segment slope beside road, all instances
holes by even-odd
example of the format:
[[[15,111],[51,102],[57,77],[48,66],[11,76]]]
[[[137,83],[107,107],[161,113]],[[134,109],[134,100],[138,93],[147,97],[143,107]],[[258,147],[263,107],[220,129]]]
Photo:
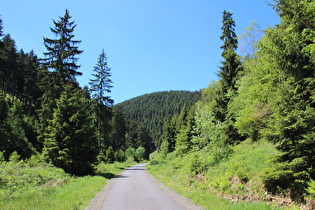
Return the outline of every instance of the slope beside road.
[[[109,181],[102,191],[94,198],[86,209],[88,210],[92,209],[121,210],[153,210],[168,209],[172,210],[193,209],[203,209],[194,204],[188,199],[181,196],[159,182],[148,173],[145,168],[145,164],[140,164],[127,169],[119,174],[113,179]]]

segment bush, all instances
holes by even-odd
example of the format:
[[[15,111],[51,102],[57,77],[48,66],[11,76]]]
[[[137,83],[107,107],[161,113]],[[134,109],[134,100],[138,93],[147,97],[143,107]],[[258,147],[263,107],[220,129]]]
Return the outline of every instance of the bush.
[[[145,158],[145,148],[140,146],[140,147],[137,148],[135,152],[135,157],[137,161],[143,161]]]
[[[125,151],[125,155],[127,159],[131,158],[135,158],[135,149],[131,147],[130,147]]]
[[[198,154],[195,154],[190,165],[191,172],[194,176],[195,175],[202,173],[204,170],[204,163],[202,162],[202,158],[199,157]]]
[[[20,155],[15,151],[10,155],[9,160],[11,163],[18,163],[20,160]]]

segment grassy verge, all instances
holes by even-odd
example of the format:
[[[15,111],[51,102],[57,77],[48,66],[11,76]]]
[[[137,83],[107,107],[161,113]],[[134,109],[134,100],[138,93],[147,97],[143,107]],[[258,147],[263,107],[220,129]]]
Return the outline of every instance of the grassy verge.
[[[100,192],[108,180],[125,168],[126,168],[134,164],[132,163],[126,164],[128,163],[100,164],[97,168],[98,175],[94,176],[76,177],[72,177],[65,173],[61,170],[44,164],[37,164],[36,166],[32,166],[28,163],[18,162],[20,163],[2,162],[0,165],[1,170],[0,175],[0,209],[84,209],[96,194]]]
[[[273,166],[272,160],[276,154],[276,150],[272,144],[265,142],[245,142],[233,148],[233,152],[228,159],[221,160],[218,164],[207,165],[207,161],[209,154],[204,151],[191,153],[184,156],[177,156],[171,153],[163,160],[153,160],[148,166],[148,170],[160,181],[180,194],[193,200],[196,204],[209,209],[279,209],[274,203],[266,202],[266,195],[264,191],[261,176],[264,171]],[[196,175],[193,170],[196,165],[195,158],[204,160],[203,164],[207,166],[203,172]],[[297,209],[294,206],[290,209]],[[212,158],[208,158],[210,163]]]

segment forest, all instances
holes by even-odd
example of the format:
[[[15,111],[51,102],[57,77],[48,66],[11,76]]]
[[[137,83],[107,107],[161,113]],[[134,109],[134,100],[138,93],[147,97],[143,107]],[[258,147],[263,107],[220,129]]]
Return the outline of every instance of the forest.
[[[8,34],[3,34],[3,24],[1,18],[0,67],[1,86],[0,97],[0,145],[1,157],[8,162],[12,153],[16,152],[22,159],[29,159],[34,155],[45,161],[63,169],[68,173],[75,175],[85,175],[93,173],[93,166],[100,162],[111,163],[115,161],[124,161],[129,158],[139,160],[148,159],[149,154],[155,149],[146,127],[139,123],[126,121],[121,109],[113,106],[114,101],[110,96],[112,86],[111,71],[107,62],[107,57],[103,50],[98,57],[88,86],[81,88],[75,77],[81,76],[80,67],[77,63],[79,56],[83,51],[79,47],[80,41],[75,39],[74,33],[76,25],[67,9],[64,15],[59,20],[53,21],[54,27],[50,29],[54,38],[43,38],[46,51],[43,58],[39,58],[33,51],[26,53],[22,50],[16,49],[15,42]],[[128,135],[137,137],[134,139],[124,137]]]
[[[170,183],[174,183],[174,176],[182,173],[186,173],[183,179],[175,181],[186,183],[188,178],[193,184],[196,180],[188,177],[198,177],[201,181],[191,185],[206,193],[206,189],[216,192],[220,195],[229,194],[237,200],[262,201],[276,200],[274,196],[280,196],[291,199],[288,203],[292,202],[303,203],[308,199],[313,199],[315,188],[315,158],[314,123],[315,109],[315,0],[277,0],[273,6],[281,20],[279,24],[264,31],[255,22],[238,37],[235,32],[236,23],[231,12],[224,11],[222,18],[222,34],[220,38],[222,42],[222,60],[218,71],[219,81],[215,81],[202,91],[201,98],[195,105],[182,111],[180,115],[175,116],[165,123],[162,142],[159,150],[151,155],[151,164],[153,169],[162,168],[159,173],[172,177]],[[241,56],[238,49],[245,46],[246,52]]]
[[[95,164],[102,162],[124,161],[130,159],[141,161],[150,159],[150,170],[169,169],[172,179],[186,170],[182,181],[191,187],[214,191],[221,195],[230,194],[246,200],[249,196],[243,193],[253,194],[253,201],[275,200],[276,196],[286,197],[299,204],[314,199],[315,193],[315,60],[315,0],[276,0],[273,6],[281,20],[279,24],[262,31],[256,21],[244,31],[240,37],[235,32],[236,23],[231,12],[223,11],[221,40],[222,60],[218,72],[219,80],[213,82],[207,87],[199,92],[173,91],[144,95],[113,106],[114,102],[109,95],[113,87],[110,68],[104,50],[100,53],[88,86],[81,88],[75,78],[82,74],[77,62],[82,51],[79,47],[80,41],[75,39],[74,33],[76,25],[72,20],[68,9],[59,20],[54,21],[54,26],[51,30],[53,38],[43,38],[46,49],[44,58],[40,58],[33,52],[26,53],[16,49],[15,42],[10,36],[2,33],[3,25],[0,18],[0,89],[0,161],[8,161],[17,154],[22,159],[28,159],[35,156],[71,174],[81,176],[93,173]],[[240,53],[239,49],[245,46],[247,50]],[[198,184],[192,185],[197,180]]]

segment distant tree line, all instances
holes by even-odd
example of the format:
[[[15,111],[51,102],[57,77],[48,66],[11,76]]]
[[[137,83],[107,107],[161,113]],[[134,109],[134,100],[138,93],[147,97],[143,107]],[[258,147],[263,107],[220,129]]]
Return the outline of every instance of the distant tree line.
[[[159,148],[161,144],[163,131],[164,123],[175,115],[178,115],[184,107],[187,108],[199,101],[201,97],[200,91],[196,91],[192,92],[188,91],[161,91],[136,97],[118,104],[121,108],[126,118],[129,120],[137,122],[143,125],[148,129],[149,133],[152,138],[155,148]]]

